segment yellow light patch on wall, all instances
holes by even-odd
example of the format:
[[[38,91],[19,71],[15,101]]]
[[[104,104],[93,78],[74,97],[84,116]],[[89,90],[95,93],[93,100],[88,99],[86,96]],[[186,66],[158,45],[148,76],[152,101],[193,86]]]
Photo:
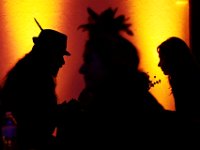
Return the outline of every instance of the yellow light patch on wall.
[[[71,13],[70,12],[68,8],[68,3],[64,0],[22,0],[18,1],[14,0],[6,0],[1,3],[1,9],[3,13],[0,18],[3,20],[3,27],[5,35],[3,40],[5,45],[3,51],[6,51],[5,60],[5,64],[3,70],[2,76],[4,76],[7,72],[16,62],[18,60],[31,50],[33,45],[32,37],[38,36],[40,32],[39,28],[34,20],[36,18],[44,30],[45,29],[50,28],[67,34],[66,31],[69,28],[66,24],[66,20],[68,20],[66,16],[71,16],[67,13]],[[64,74],[65,74],[65,79],[69,78],[65,72],[61,72],[58,76],[59,85],[56,90],[59,96],[65,92],[62,92],[69,89],[67,87],[63,88],[65,82],[62,82]],[[71,71],[68,71],[69,76]]]
[[[132,22],[135,29],[133,30],[135,34],[134,41],[138,47],[141,59],[140,68],[144,70],[149,73],[151,79],[154,79],[153,76],[156,75],[157,79],[161,79],[161,83],[152,88],[151,91],[156,98],[163,104],[166,109],[175,110],[173,98],[167,78],[158,66],[159,58],[157,52],[157,46],[166,39],[171,36],[177,36],[183,39],[189,46],[189,4],[187,0],[144,0],[133,0],[135,1],[130,1],[129,10],[130,17]]]
[[[187,5],[189,3],[188,0],[176,0],[176,4],[185,5]]]
[[[5,24],[7,32],[6,39],[7,43],[12,46],[10,50],[8,50],[10,56],[13,61],[13,63],[19,58],[29,51],[30,51],[33,45],[32,38],[34,36],[38,36],[40,30],[36,24],[34,20],[34,16],[37,19],[43,28],[54,28],[58,30],[60,30],[58,28],[61,23],[61,18],[60,7],[63,5],[60,5],[59,0],[55,1],[47,0],[40,1],[42,0],[30,0],[26,1],[24,0],[18,1],[10,0],[4,2],[2,7],[4,12],[6,16],[5,20]]]

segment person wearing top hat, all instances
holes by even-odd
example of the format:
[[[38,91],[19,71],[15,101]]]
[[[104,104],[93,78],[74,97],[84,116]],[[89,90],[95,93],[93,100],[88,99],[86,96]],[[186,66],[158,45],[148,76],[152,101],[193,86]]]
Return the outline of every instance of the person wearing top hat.
[[[67,36],[64,34],[54,30],[50,29],[42,29],[40,25],[38,24],[41,30],[41,31],[38,37],[33,37],[34,46],[33,46],[31,51],[18,61],[12,69],[8,72],[5,80],[2,86],[1,95],[1,99],[3,104],[4,112],[11,111],[13,114],[17,122],[17,143],[18,149],[23,150],[34,149],[38,150],[42,149],[53,149],[52,142],[52,134],[56,125],[57,101],[55,90],[56,84],[55,79],[59,70],[65,63],[64,56],[70,56],[71,54],[66,50],[67,46]]]

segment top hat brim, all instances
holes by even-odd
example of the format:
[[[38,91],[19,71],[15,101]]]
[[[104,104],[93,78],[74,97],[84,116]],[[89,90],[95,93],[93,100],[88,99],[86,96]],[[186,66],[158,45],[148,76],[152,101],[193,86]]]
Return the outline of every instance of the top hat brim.
[[[36,44],[38,43],[38,37],[34,37],[32,38],[35,45]],[[64,51],[64,55],[70,56],[72,54],[68,52],[69,51]]]

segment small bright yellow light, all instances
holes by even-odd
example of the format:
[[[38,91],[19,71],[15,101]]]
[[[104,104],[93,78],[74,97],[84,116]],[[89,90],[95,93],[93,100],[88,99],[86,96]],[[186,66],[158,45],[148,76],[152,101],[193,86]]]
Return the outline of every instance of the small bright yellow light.
[[[176,4],[181,5],[187,5],[188,4],[188,0],[177,0],[176,3]]]

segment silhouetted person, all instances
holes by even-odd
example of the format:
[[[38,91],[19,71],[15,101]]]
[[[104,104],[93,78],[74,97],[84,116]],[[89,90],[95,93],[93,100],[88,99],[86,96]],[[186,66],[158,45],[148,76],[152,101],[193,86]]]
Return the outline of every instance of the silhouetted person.
[[[130,137],[123,134],[126,133],[137,138],[136,134],[131,132],[136,130],[132,130],[136,124],[143,125],[149,128],[149,124],[153,116],[165,111],[165,110],[149,92],[149,78],[147,74],[138,70],[139,58],[136,47],[128,40],[121,35],[120,32],[124,31],[132,36],[132,32],[129,28],[130,24],[126,24],[126,19],[124,15],[115,17],[116,10],[109,8],[99,14],[95,12],[90,8],[87,9],[89,16],[89,22],[79,27],[85,31],[88,31],[89,35],[87,42],[85,43],[85,47],[83,55],[83,63],[80,69],[80,73],[84,76],[85,86],[80,94],[77,103],[79,111],[70,114],[67,110],[69,110],[68,105],[64,108],[66,111],[65,120],[63,120],[63,125],[58,128],[58,135],[61,146],[67,149],[69,145],[76,146],[77,144],[83,147],[90,147],[90,143],[100,146],[105,146],[107,141],[109,145],[116,145],[120,143],[123,138]],[[142,121],[146,118],[144,122]]]
[[[177,114],[182,116],[183,117],[187,117],[199,120],[200,118],[200,70],[199,65],[193,55],[191,50],[183,40],[177,37],[170,37],[159,45],[157,49],[159,56],[160,60],[158,65],[162,70],[164,74],[168,76],[169,82],[170,83],[172,92],[174,96],[175,102],[175,106]]]
[[[149,77],[146,73],[138,69],[138,67],[140,60],[136,46],[123,36],[122,36],[121,32],[125,32],[129,35],[133,35],[132,31],[129,29],[130,25],[126,22],[127,20],[126,16],[122,15],[115,17],[117,10],[109,8],[98,14],[88,7],[89,19],[89,23],[80,26],[83,31],[87,31],[89,36],[85,45],[85,49],[83,55],[83,63],[80,69],[80,73],[83,75],[85,83],[85,87],[81,93],[78,100],[80,101],[82,107],[82,111],[88,114],[95,114],[94,121],[97,117],[99,119],[96,124],[100,124],[101,129],[98,133],[98,126],[92,133],[91,137],[96,137],[101,136],[105,138],[99,141],[93,140],[99,145],[104,145],[111,138],[117,146],[122,140],[127,140],[123,145],[136,144],[136,141],[127,141],[129,136],[134,136],[136,140],[138,137],[136,131],[142,133],[147,130],[153,130],[152,126],[156,123],[157,119],[160,120],[161,114],[165,112],[165,110],[162,106],[149,91],[149,83],[150,85]],[[125,133],[129,133],[126,136]]]
[[[67,36],[64,34],[51,29],[42,29],[40,26],[41,31],[38,37],[33,37],[34,46],[31,51],[18,61],[15,65],[8,73],[2,88],[2,94],[1,98],[3,102],[3,107],[5,107],[5,111],[11,111],[16,119],[17,123],[17,139],[18,145],[19,150],[37,149],[35,150],[53,149],[51,143],[53,138],[52,135],[54,129],[56,125],[57,105],[57,100],[55,90],[56,85],[55,81],[57,74],[59,70],[65,63],[64,58],[65,55],[69,56],[71,54],[66,50],[67,44]]]
[[[126,23],[126,19],[124,15],[121,15],[115,18],[115,14],[118,9],[113,10],[110,8],[107,9],[100,14],[95,13],[92,9],[88,8],[89,18],[89,23],[80,26],[84,31],[88,31],[89,35],[89,38],[85,46],[85,50],[83,55],[84,63],[80,69],[80,73],[83,74],[85,82],[85,88],[90,96],[89,100],[85,100],[87,104],[86,111],[105,112],[117,113],[121,112],[134,113],[138,114],[146,112],[162,112],[164,109],[157,101],[148,91],[149,87],[149,82],[148,75],[143,72],[138,70],[139,58],[136,47],[119,33],[124,30],[127,34],[131,35],[133,34],[129,27],[131,25]],[[83,101],[80,97],[80,101]]]

